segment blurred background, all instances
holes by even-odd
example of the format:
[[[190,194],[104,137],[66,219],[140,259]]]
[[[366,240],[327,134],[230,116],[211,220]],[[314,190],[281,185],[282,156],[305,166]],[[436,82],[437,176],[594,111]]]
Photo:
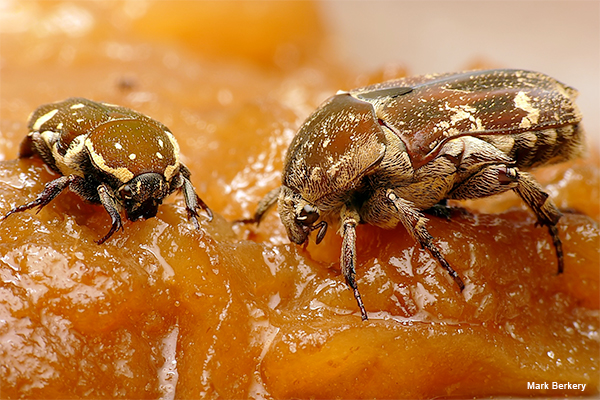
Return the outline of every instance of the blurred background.
[[[469,68],[517,68],[538,70],[580,90],[580,104],[588,131],[596,136],[600,129],[600,2],[594,1],[231,1],[158,0],[70,1],[0,0],[0,94],[8,95],[7,66],[18,65],[22,69],[35,67],[36,63],[53,64],[52,53],[63,67],[80,68],[101,54],[109,59],[122,62],[121,68],[149,55],[148,43],[184,44],[196,54],[215,57],[234,56],[255,63],[275,65],[279,70],[288,71],[317,55],[329,65],[339,60],[344,69],[359,75],[383,71],[381,77],[396,76],[399,69],[408,74],[458,71]],[[174,68],[178,58],[166,54],[164,63]],[[142,41],[131,44],[131,33]],[[59,38],[59,44],[53,44],[51,38]]]
[[[543,72],[580,90],[579,102],[588,133],[595,135],[597,144],[600,125],[600,2],[595,1],[344,1],[324,1],[319,4],[333,37],[334,49],[341,59],[361,70],[371,70],[394,64],[405,65],[411,74],[455,71],[476,66],[528,69]]]

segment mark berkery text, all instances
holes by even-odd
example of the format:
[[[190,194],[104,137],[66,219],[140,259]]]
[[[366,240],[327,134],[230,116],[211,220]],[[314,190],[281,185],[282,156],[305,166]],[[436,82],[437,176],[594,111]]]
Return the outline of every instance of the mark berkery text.
[[[563,390],[576,390],[585,391],[586,384],[561,383],[557,382],[545,382],[541,383],[531,382],[527,382],[527,389],[538,390],[562,389]]]

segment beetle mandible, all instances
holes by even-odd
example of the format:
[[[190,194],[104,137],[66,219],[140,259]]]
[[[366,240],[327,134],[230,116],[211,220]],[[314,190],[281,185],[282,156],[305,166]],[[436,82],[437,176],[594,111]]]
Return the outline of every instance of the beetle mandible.
[[[42,105],[30,115],[28,125],[29,133],[21,143],[19,158],[37,155],[60,177],[48,183],[35,200],[12,209],[5,216],[37,207],[39,211],[63,191],[68,188],[90,203],[103,205],[112,220],[110,231],[97,242],[102,245],[117,230],[123,227],[120,212],[124,210],[128,219],[134,221],[140,218],[151,218],[156,215],[158,207],[167,196],[180,189],[183,193],[188,216],[199,229],[197,209],[203,209],[212,221],[212,212],[196,193],[190,179],[190,171],[180,160],[178,143],[168,128],[159,122],[131,109],[106,103],[100,103],[82,98],[70,98],[61,102]]]
[[[270,207],[277,203],[281,220],[291,241],[297,244],[304,244],[312,231],[317,231],[316,244],[321,243],[330,224],[340,225],[343,238],[340,261],[341,270],[357,301],[363,321],[368,318],[355,278],[356,252],[356,225],[364,223],[391,229],[400,222],[413,238],[436,258],[463,291],[464,283],[442,254],[426,227],[427,220],[422,212],[448,199],[475,199],[514,190],[536,215],[539,223],[547,227],[556,250],[559,274],[564,268],[562,245],[556,225],[562,215],[527,169],[568,160],[580,154],[583,146],[583,131],[580,127],[581,115],[574,101],[577,91],[546,75],[532,71],[499,69],[409,77],[338,93],[324,102],[302,125],[289,147],[284,164],[281,186],[268,193],[259,203],[252,221],[258,223]]]

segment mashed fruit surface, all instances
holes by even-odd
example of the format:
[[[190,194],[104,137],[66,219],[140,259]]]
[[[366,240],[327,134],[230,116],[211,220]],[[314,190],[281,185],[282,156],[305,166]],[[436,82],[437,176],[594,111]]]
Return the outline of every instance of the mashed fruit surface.
[[[565,254],[565,272],[558,276],[556,256],[549,234],[514,194],[454,205],[449,219],[431,216],[427,225],[439,248],[467,285],[462,293],[436,260],[414,243],[402,227],[387,231],[370,226],[357,227],[357,281],[370,319],[364,322],[339,270],[341,239],[332,227],[321,244],[291,245],[274,209],[258,227],[231,223],[252,215],[260,198],[278,185],[285,151],[299,125],[320,103],[335,92],[381,79],[382,71],[362,77],[331,59],[317,6],[307,2],[222,3],[218,2],[28,2],[11,4],[10,24],[3,24],[0,81],[0,214],[37,196],[55,175],[38,158],[16,159],[20,141],[27,133],[27,117],[37,106],[75,96],[127,106],[159,120],[174,132],[198,194],[216,214],[211,223],[202,212],[199,231],[187,219],[182,196],[171,195],[153,219],[127,223],[102,246],[95,243],[110,229],[110,219],[102,207],[87,204],[67,190],[40,212],[19,212],[0,222],[0,398],[399,398],[597,395],[599,387],[599,160],[593,149],[587,158],[536,171],[536,176],[564,214],[558,226]],[[564,389],[528,389],[528,382],[585,384],[585,391]]]

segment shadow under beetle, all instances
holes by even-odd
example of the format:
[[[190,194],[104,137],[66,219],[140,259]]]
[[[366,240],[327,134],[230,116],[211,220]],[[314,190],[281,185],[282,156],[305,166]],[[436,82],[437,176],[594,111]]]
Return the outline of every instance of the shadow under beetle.
[[[78,98],[70,98],[65,101],[43,105],[33,112],[28,123],[29,133],[20,145],[19,158],[30,157],[37,154],[55,172],[62,176],[48,183],[42,193],[35,200],[12,209],[5,216],[37,207],[39,211],[63,191],[68,188],[90,203],[102,204],[112,220],[111,230],[97,243],[102,244],[118,229],[123,227],[119,211],[124,210],[129,220],[134,221],[140,218],[152,218],[165,197],[177,190],[182,190],[185,201],[188,216],[199,229],[197,209],[203,209],[212,220],[212,213],[205,203],[198,197],[190,180],[190,170],[179,161],[179,147],[173,135],[166,126],[140,113],[124,107]]]
[[[289,147],[284,164],[281,186],[271,191],[260,201],[253,219],[245,221],[258,223],[275,202],[290,240],[297,244],[304,244],[312,231],[317,231],[316,244],[321,242],[330,224],[340,225],[343,238],[340,263],[342,272],[357,301],[363,321],[368,318],[355,279],[356,251],[356,225],[366,223],[385,228],[393,228],[400,222],[415,240],[441,263],[462,291],[464,283],[439,250],[427,229],[427,221],[422,212],[447,199],[475,199],[514,190],[536,215],[540,224],[547,227],[556,250],[559,274],[564,268],[562,245],[556,225],[562,215],[539,185],[525,170],[568,160],[580,154],[583,146],[583,131],[580,127],[581,116],[574,102],[577,92],[546,75],[529,71],[499,69],[412,77],[390,81],[336,94],[323,103],[303,124]]]

